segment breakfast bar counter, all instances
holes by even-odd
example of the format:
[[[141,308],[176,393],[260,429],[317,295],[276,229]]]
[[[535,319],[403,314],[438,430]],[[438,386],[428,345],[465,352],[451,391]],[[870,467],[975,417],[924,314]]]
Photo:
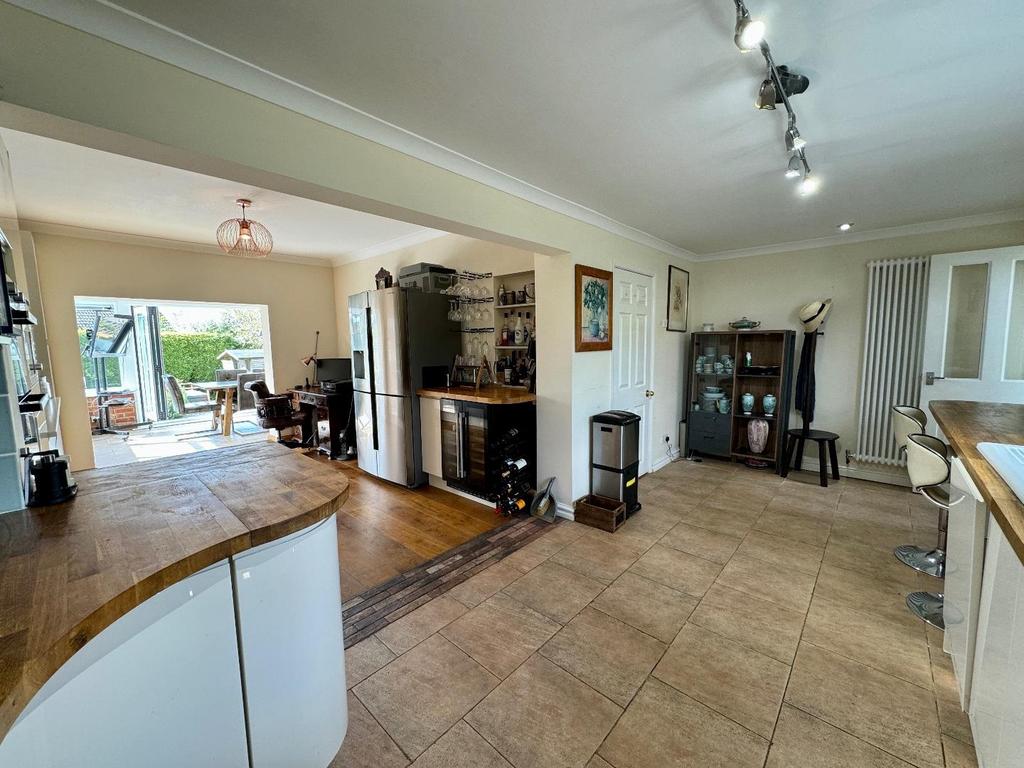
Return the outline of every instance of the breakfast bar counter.
[[[977,443],[986,442],[1024,445],[1024,405],[999,403],[964,401],[935,401],[930,404],[930,409],[954,453],[961,461],[1018,557],[1024,562],[1024,505],[978,450]]]
[[[278,444],[258,444],[77,473],[79,495],[69,502],[0,515],[0,766],[223,765],[280,765],[275,750],[287,749],[305,765],[327,766],[344,736],[346,713],[335,514],[349,495],[344,474]]]

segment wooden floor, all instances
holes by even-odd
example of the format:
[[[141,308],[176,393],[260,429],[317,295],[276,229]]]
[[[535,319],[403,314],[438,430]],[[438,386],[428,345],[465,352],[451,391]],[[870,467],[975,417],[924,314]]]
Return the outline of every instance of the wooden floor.
[[[359,470],[355,461],[330,461],[321,457],[329,465],[344,473],[351,483],[349,498],[338,516],[338,536],[343,599],[347,599],[402,573],[505,522],[506,518],[495,514],[493,509],[431,486],[410,490],[375,478]]]

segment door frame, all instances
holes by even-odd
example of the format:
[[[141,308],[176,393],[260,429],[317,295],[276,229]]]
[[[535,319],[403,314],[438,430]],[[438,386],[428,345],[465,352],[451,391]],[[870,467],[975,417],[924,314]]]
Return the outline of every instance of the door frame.
[[[613,268],[613,276],[618,270],[651,279],[651,305],[648,317],[648,336],[650,347],[650,353],[647,357],[647,377],[651,390],[656,393],[650,398],[645,398],[645,407],[648,412],[648,424],[646,446],[640,446],[646,448],[647,466],[646,470],[638,475],[648,474],[654,471],[654,461],[653,452],[654,436],[653,421],[654,401],[657,395],[654,385],[654,365],[656,341],[655,336],[655,316],[657,304],[657,276],[632,267],[628,267],[615,264]],[[615,346],[615,339],[613,330],[612,341],[613,345],[612,354],[612,363],[609,367],[609,385],[610,392],[614,392],[614,382],[615,368],[614,364]]]

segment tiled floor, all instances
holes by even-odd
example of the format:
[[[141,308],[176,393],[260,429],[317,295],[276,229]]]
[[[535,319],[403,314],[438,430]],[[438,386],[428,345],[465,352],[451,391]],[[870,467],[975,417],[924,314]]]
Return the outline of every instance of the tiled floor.
[[[933,543],[936,517],[927,504],[907,491],[844,479],[824,490],[800,476],[788,480],[726,464],[677,462],[641,482],[644,509],[615,535],[567,523],[347,651],[350,730],[334,767],[501,768],[668,768],[675,765],[729,768],[962,768],[975,765],[969,724],[957,705],[948,658],[941,652],[941,636],[907,614],[904,594],[937,585],[895,562],[890,551],[897,543]]]
[[[152,428],[143,426],[130,430],[127,439],[119,435],[108,434],[94,435],[93,440],[95,466],[99,468],[134,462],[187,454],[229,446],[276,439],[276,435],[259,428],[254,410],[238,411],[234,416],[236,428],[245,430],[245,434],[233,434],[229,438],[211,429],[210,415],[155,423]]]

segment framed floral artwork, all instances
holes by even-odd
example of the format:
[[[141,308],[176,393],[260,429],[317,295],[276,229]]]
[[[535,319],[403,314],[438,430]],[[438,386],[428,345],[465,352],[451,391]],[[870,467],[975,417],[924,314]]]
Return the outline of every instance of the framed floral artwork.
[[[577,352],[588,351],[607,351],[612,349],[613,285],[613,276],[612,272],[576,264],[575,269],[575,348]]]
[[[687,332],[688,296],[689,274],[686,270],[670,265],[668,278],[667,331]]]

